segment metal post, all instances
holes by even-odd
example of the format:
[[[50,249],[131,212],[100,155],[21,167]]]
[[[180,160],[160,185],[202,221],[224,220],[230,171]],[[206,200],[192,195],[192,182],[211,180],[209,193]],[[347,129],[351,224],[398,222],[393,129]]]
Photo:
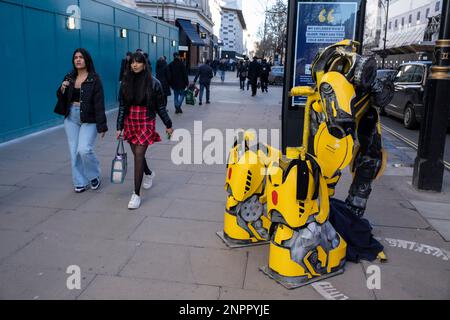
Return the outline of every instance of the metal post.
[[[449,103],[450,99],[450,64],[450,4],[449,0],[444,0],[442,9],[440,31],[439,38],[436,42],[433,65],[431,69],[430,75],[427,80],[427,85],[425,97],[425,109],[420,132],[418,153],[415,163],[413,179],[413,184],[417,189],[441,192],[443,183],[444,169],[443,159],[445,147],[446,132],[448,124]]]
[[[386,15],[385,16],[385,28],[384,43],[383,52],[382,69],[386,68],[385,67],[386,51],[387,34],[388,24],[389,12],[390,0],[386,0],[387,4],[384,7]],[[381,2],[382,4],[384,3],[382,2]],[[380,0],[382,1],[384,0]]]

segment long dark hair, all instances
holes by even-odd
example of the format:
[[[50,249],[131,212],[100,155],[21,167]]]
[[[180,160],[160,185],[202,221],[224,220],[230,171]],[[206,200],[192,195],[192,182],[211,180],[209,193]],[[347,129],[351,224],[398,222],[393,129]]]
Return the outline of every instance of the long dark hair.
[[[89,72],[87,73],[96,73],[94,65],[94,63],[91,56],[87,50],[83,48],[77,48],[74,52],[72,57],[72,61],[73,69],[72,74],[76,76],[78,73],[77,69],[76,69],[74,61],[76,53],[81,53],[85,61],[87,71]]]
[[[146,97],[147,93],[151,94],[153,78],[152,77],[151,68],[146,57],[140,52],[137,52],[132,54],[131,58],[125,70],[124,75],[122,82],[122,92],[124,99],[126,103],[130,103],[133,101],[143,101]],[[133,62],[144,63],[145,66],[143,78],[143,81],[136,81],[137,76],[132,70],[131,65]]]

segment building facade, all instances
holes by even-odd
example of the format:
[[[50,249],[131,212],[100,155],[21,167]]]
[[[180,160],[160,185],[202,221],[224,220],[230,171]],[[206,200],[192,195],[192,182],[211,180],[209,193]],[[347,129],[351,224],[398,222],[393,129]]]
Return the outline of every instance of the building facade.
[[[210,9],[209,0],[134,0],[138,10],[147,15],[158,18],[180,28],[180,43],[179,48],[181,57],[185,62],[187,67],[191,72],[195,72],[199,65],[207,60],[213,58],[214,48],[217,43],[217,39],[215,40],[213,34],[213,30],[214,24],[212,18],[212,13]]]
[[[400,64],[412,60],[430,60],[439,31],[438,27],[442,8],[442,0],[389,0],[389,15],[386,23],[386,0],[378,1],[376,29],[372,51],[376,52],[379,56],[377,60],[380,66],[382,62],[383,52],[385,53],[385,67],[391,68],[395,68]],[[386,45],[386,52],[384,52],[384,42],[385,28],[387,28]]]
[[[244,46],[244,39],[246,43],[248,42],[244,38],[244,30],[246,30],[246,25],[242,10],[242,0],[225,0],[222,6],[222,11],[220,31],[220,37],[223,42],[223,46],[221,54],[221,58],[241,59],[248,52]]]

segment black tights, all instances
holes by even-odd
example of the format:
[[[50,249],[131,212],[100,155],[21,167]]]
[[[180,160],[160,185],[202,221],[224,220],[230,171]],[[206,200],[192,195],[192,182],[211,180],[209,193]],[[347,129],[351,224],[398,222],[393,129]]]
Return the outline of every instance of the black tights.
[[[145,158],[145,154],[148,146],[136,145],[130,144],[134,157],[134,164],[135,168],[134,171],[135,193],[136,195],[140,196],[140,191],[143,179],[144,172],[147,175],[151,175],[152,173],[148,166]]]

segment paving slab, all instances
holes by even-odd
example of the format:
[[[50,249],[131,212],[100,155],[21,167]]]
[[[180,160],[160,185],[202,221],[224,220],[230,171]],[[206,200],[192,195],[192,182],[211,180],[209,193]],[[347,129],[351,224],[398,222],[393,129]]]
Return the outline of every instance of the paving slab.
[[[130,239],[136,241],[141,241],[158,243],[173,244],[202,247],[215,248],[222,249],[224,246],[223,242],[217,237],[216,232],[223,229],[223,223],[203,221],[184,220],[167,218],[160,218],[148,217],[131,236]]]
[[[81,273],[80,284],[80,289],[68,289],[67,284],[67,280],[70,275],[63,270],[52,269],[33,266],[0,266],[0,299],[17,300],[72,300],[76,299],[94,278],[94,274]]]
[[[68,266],[75,265],[79,266],[82,274],[86,273],[90,273],[114,275],[118,274],[120,270],[133,255],[137,246],[135,242],[131,241],[108,240],[93,238],[83,238],[68,235],[60,236],[42,234],[28,245],[13,255],[3,261],[3,265],[16,266],[26,266],[40,268],[45,267],[60,270],[66,270]]]
[[[373,232],[375,236],[380,239],[385,248],[385,251],[388,257],[388,264],[391,266],[407,266],[414,270],[447,270],[450,266],[450,261],[449,254],[450,244],[444,241],[440,235],[436,231],[428,230],[419,230],[403,228],[380,227],[376,227]]]
[[[83,292],[79,298],[81,300],[212,300],[219,298],[219,287],[212,286],[198,285],[174,282],[123,277],[101,276],[97,276],[87,289]]]
[[[191,184],[182,185],[175,189],[165,196],[177,199],[192,200],[222,201],[226,198],[226,192],[223,187],[215,186],[195,185]]]
[[[428,222],[422,217],[421,217],[417,211],[402,207],[400,202],[395,202],[389,201],[389,203],[380,203],[372,204],[368,206],[365,213],[364,218],[369,220],[372,225],[379,226],[400,227],[404,228],[423,229],[429,228]]]
[[[441,203],[421,201],[417,201],[411,200],[411,203],[423,217],[427,218],[436,219],[446,220],[450,220],[450,203]]]
[[[11,193],[6,197],[0,198],[1,202],[12,205],[17,204],[28,206],[73,210],[91,198],[95,196],[95,193],[90,191],[79,194],[76,194],[71,186],[67,185],[68,186],[62,187],[58,190],[54,189],[25,187]]]
[[[11,171],[5,170],[1,169],[3,170],[0,170],[0,186],[10,186],[19,185],[20,182],[28,179],[37,174],[34,173],[27,172],[21,171],[16,172],[13,174],[11,174]]]
[[[207,185],[223,187],[225,183],[225,179],[226,177],[225,173],[211,173],[197,172],[193,174],[194,175],[190,178],[189,183],[192,184]]]
[[[204,221],[218,222],[223,223],[225,206],[227,202],[193,200],[189,200],[175,199],[170,205],[161,217],[172,218],[177,218],[193,220]]]
[[[2,229],[10,230],[23,231],[30,231],[35,226],[43,222],[58,211],[59,209],[40,208],[14,205],[0,205],[0,225]]]
[[[446,300],[450,299],[450,269],[444,270],[436,270],[428,269],[419,271],[414,265],[394,266],[387,264],[376,264],[380,267],[381,283],[381,288],[373,290],[377,298],[383,300]],[[367,270],[369,263],[363,262],[364,268]]]
[[[4,261],[9,257],[15,254],[28,245],[39,235],[34,232],[30,232],[10,230],[6,230],[0,229],[0,264]]]
[[[215,286],[225,286],[238,288],[242,288],[244,280],[246,263],[247,257],[245,253],[223,249],[199,248],[149,243],[143,243],[139,248],[136,253],[121,272],[120,276],[145,278]]]
[[[450,220],[430,219],[428,219],[428,221],[441,236],[448,242],[450,242]]]
[[[131,196],[130,188],[128,186],[124,191],[113,193],[108,193],[104,192],[96,194],[96,195],[88,200],[77,208],[77,212],[99,212],[129,216],[138,215],[159,217],[165,212],[172,202],[174,200],[166,198],[149,196],[146,192],[142,192],[142,204],[140,208],[136,210],[128,210],[127,206]]]
[[[51,235],[60,236],[69,235],[79,238],[96,239],[119,240],[126,240],[142,222],[146,217],[142,215],[134,214],[128,214],[128,212],[121,213],[101,212],[85,212],[66,211],[62,210],[57,213],[35,228],[34,231]]]

